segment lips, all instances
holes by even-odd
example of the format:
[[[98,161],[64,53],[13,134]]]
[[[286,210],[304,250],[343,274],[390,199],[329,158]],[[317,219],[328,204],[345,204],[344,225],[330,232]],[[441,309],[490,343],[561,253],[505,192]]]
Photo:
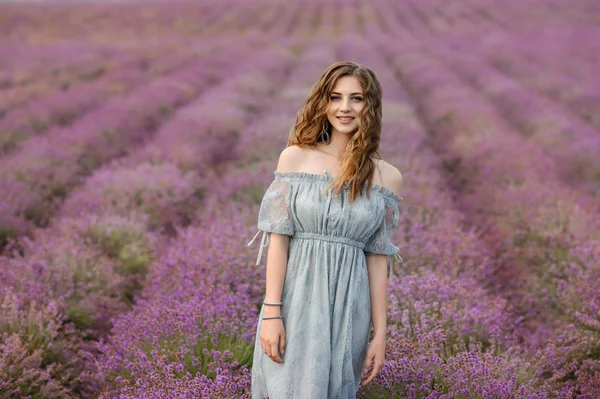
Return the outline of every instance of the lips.
[[[346,121],[344,122],[350,121],[354,119],[354,117],[342,117],[338,116],[337,119],[341,121]]]

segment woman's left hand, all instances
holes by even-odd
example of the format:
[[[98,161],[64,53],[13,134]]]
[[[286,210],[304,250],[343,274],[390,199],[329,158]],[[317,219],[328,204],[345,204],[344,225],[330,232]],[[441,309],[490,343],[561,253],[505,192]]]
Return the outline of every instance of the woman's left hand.
[[[385,336],[375,336],[368,347],[364,368],[363,379],[361,385],[364,386],[373,380],[383,366],[385,359]]]

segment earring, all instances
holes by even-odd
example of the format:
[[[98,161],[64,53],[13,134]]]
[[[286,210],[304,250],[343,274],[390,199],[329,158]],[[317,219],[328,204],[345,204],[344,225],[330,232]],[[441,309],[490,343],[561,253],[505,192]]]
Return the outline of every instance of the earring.
[[[330,144],[330,139],[329,126],[329,122],[327,119],[322,130],[322,135],[323,141],[326,145]]]

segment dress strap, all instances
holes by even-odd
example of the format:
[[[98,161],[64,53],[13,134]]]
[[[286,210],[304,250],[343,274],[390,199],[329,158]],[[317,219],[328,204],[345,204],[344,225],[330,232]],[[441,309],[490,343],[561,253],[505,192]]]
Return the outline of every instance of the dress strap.
[[[255,265],[256,268],[260,265],[262,256],[263,250],[269,243],[269,233],[265,231],[262,231],[263,235],[262,236],[258,254],[257,259]],[[258,230],[254,237],[253,237],[251,241],[246,244],[247,247],[250,247],[258,235],[261,231],[262,230]]]

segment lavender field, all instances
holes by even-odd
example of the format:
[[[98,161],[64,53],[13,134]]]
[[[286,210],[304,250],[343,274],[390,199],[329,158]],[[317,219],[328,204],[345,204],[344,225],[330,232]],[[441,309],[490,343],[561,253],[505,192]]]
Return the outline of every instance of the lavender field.
[[[375,70],[384,90],[384,121],[381,152],[404,176],[400,223],[394,237],[404,261],[394,261],[389,288],[387,362],[375,380],[359,392],[359,398],[600,399],[600,3],[596,0],[461,0],[306,0],[207,0],[192,1],[25,4],[0,4],[0,361],[0,399],[17,398],[250,398],[251,363],[260,303],[264,297],[265,265],[253,267],[259,245],[246,246],[256,231],[258,209],[299,108],[324,69],[337,60],[354,60]]]

